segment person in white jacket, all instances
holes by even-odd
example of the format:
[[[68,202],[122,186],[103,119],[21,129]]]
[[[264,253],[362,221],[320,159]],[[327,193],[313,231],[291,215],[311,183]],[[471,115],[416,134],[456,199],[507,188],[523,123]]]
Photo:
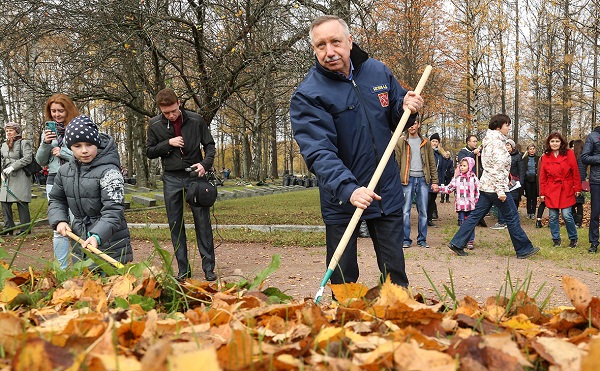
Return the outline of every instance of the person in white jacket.
[[[448,247],[459,256],[465,256],[469,254],[464,250],[473,230],[479,221],[490,211],[494,204],[504,216],[515,252],[518,259],[528,258],[539,252],[539,248],[534,247],[520,225],[520,218],[509,191],[509,173],[512,159],[506,149],[506,143],[508,132],[510,131],[511,121],[507,115],[497,114],[491,118],[486,135],[482,143],[482,153],[481,157],[484,170],[480,180],[480,196],[476,205],[469,218],[465,221],[449,243]]]

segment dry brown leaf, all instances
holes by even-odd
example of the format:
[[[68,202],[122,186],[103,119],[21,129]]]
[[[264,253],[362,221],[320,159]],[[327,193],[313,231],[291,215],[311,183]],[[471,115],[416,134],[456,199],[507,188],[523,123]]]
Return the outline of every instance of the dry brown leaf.
[[[389,341],[386,341],[371,352],[363,353],[358,353],[354,355],[354,358],[363,369],[389,369],[394,367],[394,353],[401,345],[401,343]]]
[[[142,371],[142,366],[140,362],[137,358],[120,355],[108,355],[96,354],[91,356],[88,364],[86,367],[87,370],[92,371],[104,371],[108,370],[131,371]],[[156,370],[155,368],[152,369]]]
[[[168,362],[169,356],[172,351],[171,343],[167,340],[162,339],[158,341],[149,348],[144,355],[141,360],[141,364],[142,370],[158,370],[156,371],[168,370]]]
[[[363,297],[368,292],[369,288],[363,284],[357,283],[345,283],[343,284],[328,284],[332,291],[337,301],[341,304],[346,305],[353,299],[359,299]]]
[[[329,322],[322,310],[322,309],[312,302],[310,302],[303,308],[301,312],[302,316],[302,322],[311,328],[314,334],[316,334],[324,327],[330,326]]]
[[[591,320],[592,324],[598,328],[600,328],[600,299],[596,297],[593,297],[588,307],[587,309],[586,307],[586,312],[585,316]]]
[[[81,296],[79,298],[79,302],[89,302],[91,310],[98,312],[104,312],[107,308],[107,299],[106,294],[103,289],[101,285],[93,280],[89,279],[86,280],[82,290]]]
[[[528,367],[534,367],[528,360],[524,358],[517,344],[509,333],[499,333],[497,334],[493,334],[486,336],[483,340],[483,344],[487,347],[496,349],[514,358],[521,366]],[[507,369],[511,369],[509,366]]]
[[[134,284],[137,280],[132,274],[126,274],[121,276],[116,276],[111,285],[108,291],[111,296],[113,297],[126,298],[132,293]]]
[[[589,349],[587,355],[583,357],[581,367],[581,371],[595,371],[600,370],[600,337],[593,339],[589,344]]]
[[[123,323],[118,328],[116,332],[118,343],[122,346],[128,348],[133,348],[141,338],[142,335],[145,329],[145,322],[141,321],[131,321],[127,323]]]
[[[252,358],[254,353],[260,350],[256,341],[248,332],[239,330],[234,330],[231,340],[229,343],[221,347],[217,352],[219,364],[223,369],[239,369],[244,368],[252,364]]]
[[[59,288],[54,291],[52,297],[51,304],[54,305],[69,304],[77,301],[81,294],[82,290],[79,288],[71,287],[73,288]]]
[[[11,369],[17,371],[40,370],[40,371],[61,369],[62,370],[66,369],[77,370],[79,367],[79,359],[74,358],[72,350],[54,345],[40,338],[29,338],[17,352],[12,361]]]
[[[394,360],[396,365],[396,369],[407,370],[418,370],[441,371],[454,371],[457,367],[457,363],[453,358],[446,354],[436,350],[428,350],[420,348],[416,341],[412,340],[407,343],[402,343],[394,350]]]
[[[480,309],[478,304],[476,300],[469,296],[465,296],[464,300],[459,301],[459,304],[455,311],[455,314],[463,314],[468,316],[472,316],[477,313],[478,313]]]
[[[293,356],[289,354],[281,354],[275,358],[273,366],[278,370],[295,370],[302,369],[304,365],[302,361]]]
[[[170,369],[175,370],[196,370],[200,369],[203,371],[218,371],[222,369],[219,362],[215,348],[209,346],[209,348],[197,350],[193,352],[178,354],[169,358]]]
[[[552,365],[560,367],[561,370],[580,370],[583,357],[585,353],[583,350],[563,339],[547,337],[541,337],[532,341],[532,346],[541,357],[548,361]]]
[[[407,303],[410,299],[409,293],[406,289],[394,284],[388,279],[387,279],[382,286],[380,292],[380,297],[376,300],[376,304],[380,306],[388,306],[393,305],[397,303]]]
[[[22,335],[24,334],[22,320],[11,312],[4,313],[0,313],[0,345],[8,355],[14,354],[20,344]]]
[[[567,296],[578,312],[586,316],[585,312],[588,306],[592,299],[592,296],[588,287],[577,279],[566,275],[562,276],[562,282],[563,288]]]
[[[587,322],[584,316],[583,316],[573,308],[569,309],[567,308],[557,313],[553,316],[550,319],[544,326],[554,329],[559,332],[565,332],[572,328],[580,325]]]

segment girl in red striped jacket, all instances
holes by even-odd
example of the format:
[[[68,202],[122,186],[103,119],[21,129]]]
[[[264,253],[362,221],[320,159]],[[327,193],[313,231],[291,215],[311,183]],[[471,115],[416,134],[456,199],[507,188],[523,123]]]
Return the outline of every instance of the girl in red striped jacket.
[[[458,215],[459,224],[462,224],[474,208],[479,198],[479,181],[475,174],[472,170],[475,164],[474,158],[466,157],[459,162],[459,174],[454,177],[448,185],[442,185],[438,188],[440,193],[451,193],[456,190],[455,203],[455,208]],[[467,248],[472,250],[474,247],[475,232],[474,229],[467,244]]]

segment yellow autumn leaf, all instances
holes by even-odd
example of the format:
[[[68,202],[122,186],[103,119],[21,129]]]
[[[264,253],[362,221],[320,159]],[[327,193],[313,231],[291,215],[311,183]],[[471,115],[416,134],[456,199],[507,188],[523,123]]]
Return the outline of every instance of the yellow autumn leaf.
[[[407,303],[410,299],[409,293],[406,289],[394,284],[387,278],[386,281],[382,286],[380,292],[380,296],[377,300],[377,305],[384,306],[390,306],[395,304],[399,302],[402,303]]]
[[[314,341],[314,345],[319,348],[324,348],[330,343],[334,341],[338,341],[342,339],[345,335],[344,336],[345,331],[344,328],[334,327],[327,327],[320,330],[319,334],[315,337]]]
[[[8,281],[4,288],[0,293],[0,302],[5,303],[9,303],[22,292],[17,286],[10,285],[9,286]]]
[[[587,356],[584,357],[582,361],[581,368],[582,371],[593,371],[600,370],[600,338],[596,338],[591,340],[589,344],[589,350]]]
[[[117,276],[111,286],[110,293],[112,297],[127,298],[130,293],[132,293],[133,288],[133,284],[138,280],[131,274],[126,274],[121,276]]]
[[[532,338],[544,331],[541,328],[541,327],[531,322],[525,315],[520,314],[512,317],[508,320],[500,323],[502,326],[513,329],[517,331],[528,338]]]
[[[214,347],[208,347],[210,348],[202,349],[197,351],[174,355],[169,358],[170,369],[175,370],[188,370],[201,369],[204,371],[216,371],[221,370],[217,357],[217,353]]]
[[[328,285],[331,289],[336,299],[339,303],[346,304],[349,299],[355,299],[362,298],[366,294],[369,289],[368,287],[362,284],[358,283],[345,283],[343,284],[330,284]]]

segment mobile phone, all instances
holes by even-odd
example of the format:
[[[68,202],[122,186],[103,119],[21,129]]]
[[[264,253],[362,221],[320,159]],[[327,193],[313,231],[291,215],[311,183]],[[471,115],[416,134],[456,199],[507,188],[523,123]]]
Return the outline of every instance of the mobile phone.
[[[55,133],[55,134],[57,133],[56,126],[56,122],[52,121],[48,121],[44,124],[46,125],[46,130],[49,130]]]

